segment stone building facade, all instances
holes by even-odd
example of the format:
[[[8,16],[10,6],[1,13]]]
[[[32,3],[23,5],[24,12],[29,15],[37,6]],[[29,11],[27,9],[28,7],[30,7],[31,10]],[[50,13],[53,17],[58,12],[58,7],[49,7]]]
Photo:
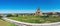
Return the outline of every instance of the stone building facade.
[[[40,10],[40,8],[38,8],[34,16],[43,16],[43,14]]]

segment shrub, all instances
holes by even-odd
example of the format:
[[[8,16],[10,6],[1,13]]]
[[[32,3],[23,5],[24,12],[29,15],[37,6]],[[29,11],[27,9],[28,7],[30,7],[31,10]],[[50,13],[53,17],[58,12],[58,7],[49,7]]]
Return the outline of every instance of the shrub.
[[[0,20],[2,17],[3,16],[0,16]]]

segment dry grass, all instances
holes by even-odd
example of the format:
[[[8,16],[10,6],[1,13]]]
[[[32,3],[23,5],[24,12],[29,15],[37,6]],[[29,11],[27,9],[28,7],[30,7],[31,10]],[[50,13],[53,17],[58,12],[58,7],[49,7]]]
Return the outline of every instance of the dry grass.
[[[1,20],[0,21],[0,26],[15,26],[15,25],[5,21]]]

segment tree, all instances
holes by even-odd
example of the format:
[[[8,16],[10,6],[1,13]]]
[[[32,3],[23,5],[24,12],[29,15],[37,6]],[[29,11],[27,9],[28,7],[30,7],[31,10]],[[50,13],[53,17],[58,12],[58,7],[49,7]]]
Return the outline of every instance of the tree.
[[[12,14],[8,14],[7,17],[12,17],[13,15]]]
[[[8,14],[7,17],[18,17],[18,14],[13,14],[15,15],[11,14]]]

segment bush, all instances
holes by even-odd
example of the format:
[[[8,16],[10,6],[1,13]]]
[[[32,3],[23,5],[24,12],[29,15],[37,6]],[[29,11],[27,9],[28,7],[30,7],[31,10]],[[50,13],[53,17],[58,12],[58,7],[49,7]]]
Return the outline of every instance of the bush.
[[[0,20],[2,17],[3,16],[0,16]]]

